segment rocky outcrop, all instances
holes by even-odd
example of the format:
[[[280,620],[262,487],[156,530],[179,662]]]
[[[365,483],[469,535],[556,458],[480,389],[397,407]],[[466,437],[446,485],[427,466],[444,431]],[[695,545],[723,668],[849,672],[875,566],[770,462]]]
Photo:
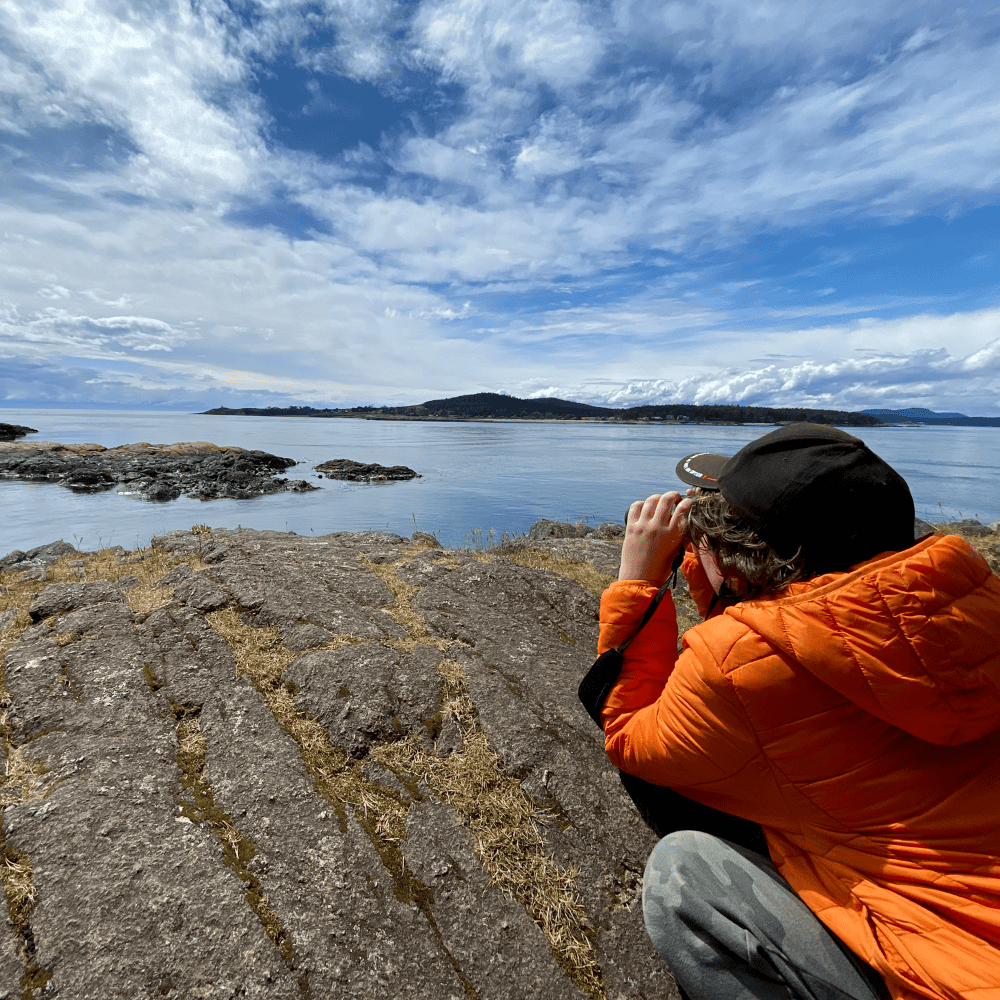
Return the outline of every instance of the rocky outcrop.
[[[77,554],[75,547],[62,540],[35,547],[28,551],[14,550],[0,559],[0,572],[13,571],[18,574],[17,581],[22,582],[31,579],[41,580],[45,578],[46,571],[51,564],[68,555],[72,556]],[[119,550],[124,556],[124,550]]]
[[[21,557],[0,569],[0,635],[6,712],[0,726],[6,773],[1,871],[9,904],[6,929],[0,929],[0,996],[292,998],[633,999],[677,996],[644,931],[639,900],[642,870],[655,837],[641,822],[603,752],[602,736],[576,699],[576,687],[595,656],[599,592],[616,569],[620,545],[591,536],[515,543],[490,552],[445,551],[427,534],[408,539],[378,532],[310,536],[198,528],[157,538],[147,551],[64,552],[44,566],[44,579],[20,579]]]
[[[976,519],[967,518],[960,521],[943,524],[940,528],[949,533],[958,534],[966,536],[981,537],[993,534],[1000,530],[1000,521],[988,526],[984,525]]]
[[[625,531],[624,525],[613,522],[605,522],[595,527],[582,521],[574,523],[556,521],[547,519],[542,519],[531,525],[527,537],[533,541],[563,538],[581,538],[592,537],[607,539],[623,539]]]
[[[36,429],[20,425],[14,425],[6,423],[0,423],[0,441],[13,441],[28,434],[39,433]]]
[[[313,467],[318,471],[332,478],[341,480],[370,482],[393,481],[402,481],[421,477],[413,470],[404,466],[387,467],[374,463],[362,463],[346,459],[334,459]]]
[[[176,499],[183,494],[202,500],[224,498],[247,499],[255,496],[288,491],[303,492],[318,489],[304,480],[289,481],[274,475],[295,464],[295,460],[235,447],[221,447],[205,442],[190,442],[167,445],[131,444],[108,449],[96,444],[65,445],[49,442],[0,443],[0,478],[57,483],[77,493],[100,492],[115,488],[122,494],[139,496],[146,500],[163,502]]]

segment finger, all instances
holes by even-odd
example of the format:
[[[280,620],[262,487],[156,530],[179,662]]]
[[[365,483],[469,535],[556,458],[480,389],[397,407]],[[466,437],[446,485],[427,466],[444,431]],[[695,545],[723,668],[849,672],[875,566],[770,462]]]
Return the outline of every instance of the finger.
[[[644,516],[648,519],[653,516],[656,510],[656,506],[661,496],[660,494],[655,494],[646,498],[646,500],[638,500],[634,502],[630,508],[629,521],[635,521]]]
[[[644,501],[638,500],[632,503],[626,511],[625,520],[626,525],[633,524],[639,519],[644,506]]]
[[[673,518],[681,518],[694,504],[696,498],[686,497],[680,501],[674,509],[673,514]]]
[[[681,499],[680,493],[674,491],[670,491],[661,495],[656,498],[655,515],[658,519],[668,522]]]

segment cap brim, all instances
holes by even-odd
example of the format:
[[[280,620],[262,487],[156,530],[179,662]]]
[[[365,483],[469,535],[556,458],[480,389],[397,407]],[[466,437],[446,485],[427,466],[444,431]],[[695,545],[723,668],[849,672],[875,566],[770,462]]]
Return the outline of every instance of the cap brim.
[[[718,481],[726,465],[732,457],[709,453],[696,453],[685,457],[676,465],[676,475],[683,483],[704,489],[719,490]]]

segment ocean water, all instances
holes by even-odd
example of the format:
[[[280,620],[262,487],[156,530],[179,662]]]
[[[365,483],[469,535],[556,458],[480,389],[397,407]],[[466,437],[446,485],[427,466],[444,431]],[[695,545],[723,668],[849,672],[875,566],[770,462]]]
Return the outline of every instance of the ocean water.
[[[135,411],[8,409],[0,410],[0,421],[39,428],[24,441],[95,442],[107,447],[139,441],[157,443],[204,441],[264,450],[297,461],[284,475],[320,486],[318,492],[203,502],[182,497],[169,503],[154,503],[112,492],[81,496],[55,485],[0,481],[0,554],[63,539],[87,550],[117,543],[128,549],[148,544],[152,535],[197,524],[292,531],[302,535],[377,529],[409,535],[416,530],[434,533],[445,547],[470,545],[502,532],[523,533],[538,518],[589,522],[620,521],[632,500],[678,486],[673,470],[680,457],[699,450],[730,454],[771,428],[750,426],[607,425],[578,422],[403,422],[342,419],[241,417]],[[1000,428],[889,427],[852,430],[908,480],[920,518],[936,522],[974,516],[987,524],[1000,518]],[[335,457],[412,467],[422,478],[406,482],[368,485],[318,478],[312,467]]]

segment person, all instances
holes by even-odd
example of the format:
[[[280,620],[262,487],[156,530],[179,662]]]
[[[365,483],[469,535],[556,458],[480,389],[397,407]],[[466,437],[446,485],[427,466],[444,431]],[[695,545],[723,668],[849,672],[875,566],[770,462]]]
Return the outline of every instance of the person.
[[[677,467],[690,495],[670,491],[630,505],[618,580],[602,594],[599,658],[580,687],[581,700],[604,729],[606,751],[648,818],[659,810],[658,841],[643,878],[643,916],[652,942],[689,1000],[753,998],[991,1000],[1000,999],[1000,581],[983,558],[959,536],[931,534],[914,541],[914,508],[906,482],[858,438],[828,425],[792,424],[766,434],[732,456],[688,455]],[[665,583],[680,556],[691,594],[705,620],[686,632],[678,655],[676,615]],[[663,599],[638,629],[658,593]]]

